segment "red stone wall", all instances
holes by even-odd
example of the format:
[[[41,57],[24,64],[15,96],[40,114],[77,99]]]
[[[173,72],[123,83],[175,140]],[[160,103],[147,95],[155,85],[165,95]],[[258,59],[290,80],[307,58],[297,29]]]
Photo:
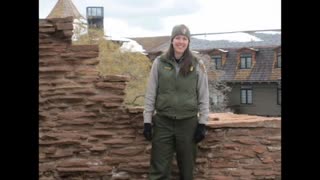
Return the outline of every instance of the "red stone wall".
[[[39,165],[39,180],[67,179],[72,180],[90,180],[125,179],[140,180],[147,179],[149,164],[151,144],[143,139],[142,133],[143,121],[142,108],[128,109],[123,105],[124,91],[128,77],[122,76],[100,76],[96,68],[99,61],[97,59],[99,51],[97,46],[81,45],[71,46],[72,26],[72,18],[50,20],[41,19],[39,23]],[[212,121],[208,136],[205,141],[199,144],[199,151],[195,173],[195,180],[206,179],[261,179],[265,178],[274,179],[280,179],[280,121],[276,119],[268,120],[263,119],[249,122]],[[173,176],[177,176],[177,168],[174,164]]]

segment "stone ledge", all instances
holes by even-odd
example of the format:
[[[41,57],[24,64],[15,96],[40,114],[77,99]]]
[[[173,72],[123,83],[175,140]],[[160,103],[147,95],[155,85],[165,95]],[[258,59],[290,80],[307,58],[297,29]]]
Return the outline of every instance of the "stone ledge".
[[[281,128],[281,118],[279,117],[268,117],[251,115],[243,114],[223,113],[211,113],[213,114],[209,114],[209,118],[208,127],[214,128],[231,127],[262,127],[277,128]]]
[[[129,113],[135,114],[136,113],[142,113],[144,111],[144,107],[140,106],[138,107],[127,107]]]
[[[101,81],[104,82],[128,82],[130,79],[130,77],[125,75],[100,75],[98,80],[97,82]]]

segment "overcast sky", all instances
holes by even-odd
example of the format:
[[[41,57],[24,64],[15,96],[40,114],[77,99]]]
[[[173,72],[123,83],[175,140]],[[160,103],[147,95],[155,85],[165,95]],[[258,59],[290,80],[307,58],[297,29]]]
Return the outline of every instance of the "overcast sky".
[[[104,6],[104,24],[105,34],[114,37],[138,37],[153,36],[170,35],[173,26],[177,24],[186,24],[189,28],[192,34],[201,33],[229,32],[232,31],[256,30],[281,29],[281,0],[71,0],[75,5],[83,16],[86,17],[86,7],[91,6]],[[39,0],[39,19],[45,18],[50,12],[58,0]]]

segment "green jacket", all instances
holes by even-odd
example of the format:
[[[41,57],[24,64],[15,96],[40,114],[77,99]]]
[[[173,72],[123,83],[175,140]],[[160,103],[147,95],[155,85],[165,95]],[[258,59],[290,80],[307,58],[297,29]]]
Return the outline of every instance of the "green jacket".
[[[196,90],[197,94],[197,104],[190,101],[195,101],[193,96],[189,96],[183,100],[180,98],[185,95],[182,89],[189,92],[194,90],[191,89],[191,81],[190,82],[180,79],[184,77],[174,76],[174,71],[177,75],[181,65],[173,61],[169,61],[169,62],[161,60],[159,55],[154,61],[152,65],[146,91],[145,98],[144,110],[143,115],[144,123],[152,123],[152,116],[160,110],[163,114],[165,111],[163,110],[171,108],[168,114],[173,117],[174,112],[180,114],[183,110],[186,114],[185,109],[192,109],[192,105],[196,105],[199,115],[199,123],[203,124],[207,124],[208,120],[209,110],[209,95],[207,74],[205,70],[202,70],[201,66],[203,67],[204,62],[201,59],[195,63],[196,64],[193,69],[195,72],[197,79],[197,86]],[[171,92],[181,92],[184,94],[178,97],[174,95],[170,96],[170,98],[166,98],[164,94],[164,97],[161,97],[160,102],[158,102],[158,88],[160,87],[162,92],[164,90],[161,85],[170,86],[170,90],[176,90],[172,87],[177,87],[179,91],[173,91]],[[159,85],[159,80],[160,76],[159,67],[161,65],[166,65],[172,68],[172,72],[168,70],[165,74],[169,77],[171,82]],[[189,82],[187,88],[183,88],[182,86],[185,86],[183,82]],[[182,81],[177,82],[182,85],[177,86],[175,83],[178,79]],[[167,103],[161,99],[166,99],[173,102]],[[190,104],[191,106],[186,106],[182,103]],[[189,74],[191,79],[194,74]],[[178,101],[182,101],[181,104],[178,104]],[[155,108],[157,103],[158,108],[159,109]],[[166,91],[163,92],[167,94]],[[176,99],[173,101],[174,97]],[[189,113],[193,114],[194,112]],[[193,79],[192,83],[194,83]]]
[[[194,58],[192,62],[191,72],[185,77],[176,71],[174,63],[176,63],[171,60],[166,59],[161,56],[158,68],[158,83],[156,99],[155,109],[158,114],[162,115],[176,119],[182,119],[191,117],[196,116],[198,112],[197,91],[197,74],[195,68],[197,64],[197,60]]]

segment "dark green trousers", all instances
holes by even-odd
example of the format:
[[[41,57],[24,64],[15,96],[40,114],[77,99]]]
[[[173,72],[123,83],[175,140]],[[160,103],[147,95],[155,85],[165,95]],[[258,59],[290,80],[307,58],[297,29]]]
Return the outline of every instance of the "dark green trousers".
[[[194,141],[194,135],[196,128],[198,120],[197,116],[190,118],[180,120],[172,119],[163,116],[155,115],[153,122],[154,126],[153,128],[154,132],[152,140],[151,160],[151,164],[149,176],[149,180],[170,180],[171,172],[171,168],[174,152],[176,152],[177,162],[179,169],[180,180],[193,180],[193,172],[196,156],[197,147]]]

